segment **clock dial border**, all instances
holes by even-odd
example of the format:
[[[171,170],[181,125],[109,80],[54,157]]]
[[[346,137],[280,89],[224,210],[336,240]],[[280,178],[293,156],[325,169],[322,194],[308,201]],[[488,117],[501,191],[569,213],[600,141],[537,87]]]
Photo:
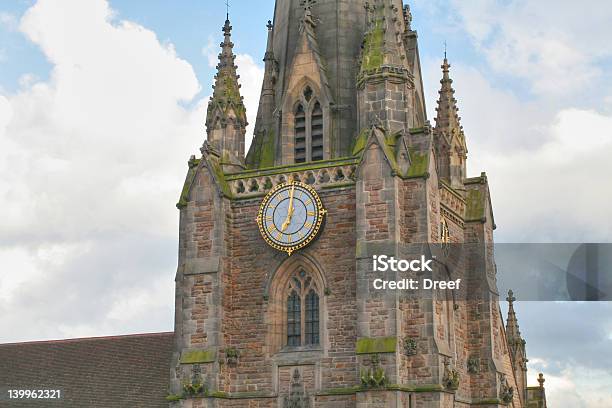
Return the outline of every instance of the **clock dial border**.
[[[289,256],[296,251],[305,247],[311,243],[318,235],[322,227],[327,210],[323,207],[322,202],[316,190],[309,185],[299,181],[293,181],[280,184],[271,189],[261,202],[256,221],[258,225],[261,235],[269,246],[280,251],[288,253]],[[276,197],[280,190],[293,187],[291,186],[295,186],[306,190],[313,200],[313,204],[315,209],[315,221],[307,236],[295,245],[291,244],[285,245],[280,244],[270,236],[266,230],[265,216],[265,212],[272,200]],[[309,207],[306,205],[306,209]]]

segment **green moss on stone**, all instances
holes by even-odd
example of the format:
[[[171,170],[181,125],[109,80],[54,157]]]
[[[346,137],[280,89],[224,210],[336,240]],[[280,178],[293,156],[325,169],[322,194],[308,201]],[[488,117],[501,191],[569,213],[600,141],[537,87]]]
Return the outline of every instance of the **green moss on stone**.
[[[365,128],[363,129],[362,129],[358,136],[354,139],[352,148],[351,150],[353,155],[355,156],[362,152],[364,150],[368,137],[370,130],[369,128]]]
[[[420,153],[414,149],[410,149],[409,153],[410,153],[411,164],[409,170],[408,168],[407,177],[410,178],[423,177],[427,175],[428,171],[429,163],[429,155],[425,153]]]
[[[264,134],[264,139],[262,145],[258,163],[258,167],[269,167],[274,166],[275,154],[275,135],[274,131],[270,130]]]
[[[465,219],[468,221],[481,220],[485,217],[484,210],[484,198],[482,192],[478,189],[471,189],[467,191],[466,204],[466,212]]]
[[[197,173],[197,169],[200,162],[200,160],[190,160],[189,165],[189,169],[184,183],[178,203],[176,205],[178,209],[182,209],[188,205],[190,189],[195,179]]]
[[[356,347],[356,354],[368,354],[389,353],[393,353],[396,351],[397,341],[397,337],[380,337],[378,338],[361,338],[357,340]]]
[[[383,65],[384,59],[384,55],[383,51],[384,47],[384,22],[382,16],[377,16],[373,27],[366,33],[364,43],[364,51],[362,57],[361,72],[366,72],[378,69]]]
[[[180,395],[173,394],[171,395],[166,396],[166,401],[171,402],[176,402],[181,400],[184,398]]]
[[[219,391],[208,392],[207,395],[208,397],[224,399],[228,399],[229,398],[229,394],[225,392]]]
[[[322,396],[345,395],[349,395],[354,394],[360,390],[361,390],[361,386],[356,386],[352,387],[332,388],[324,389],[317,393],[317,395]]]
[[[213,363],[216,359],[216,350],[212,349],[205,350],[197,350],[187,351],[182,353],[180,363],[183,364]]]
[[[315,170],[320,169],[355,164],[359,163],[357,159],[353,157],[346,157],[342,158],[320,161],[299,164],[285,165],[265,168],[251,169],[226,175],[226,180],[230,181],[254,177],[269,176],[279,174],[285,174],[295,172],[299,172],[307,170]]]
[[[218,183],[224,195],[231,198],[232,194],[231,195],[231,190],[227,182],[226,182],[224,173],[220,164],[217,160],[212,159],[207,162],[210,164],[211,169],[214,174],[214,176]]]

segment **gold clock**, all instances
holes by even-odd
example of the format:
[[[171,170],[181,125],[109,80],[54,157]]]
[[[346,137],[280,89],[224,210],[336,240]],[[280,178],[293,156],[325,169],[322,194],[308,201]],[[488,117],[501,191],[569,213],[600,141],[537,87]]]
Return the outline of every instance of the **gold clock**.
[[[269,192],[261,203],[257,221],[262,236],[269,245],[278,250],[286,252],[290,255],[294,252],[306,246],[316,237],[320,230],[326,213],[319,196],[313,188],[306,184],[294,181],[278,185]]]

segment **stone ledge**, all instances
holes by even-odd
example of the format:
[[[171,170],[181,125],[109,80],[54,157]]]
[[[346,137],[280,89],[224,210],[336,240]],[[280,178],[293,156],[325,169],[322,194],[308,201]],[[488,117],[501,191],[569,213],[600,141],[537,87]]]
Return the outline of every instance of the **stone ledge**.
[[[199,350],[188,350],[183,352],[180,359],[180,364],[193,364],[208,363],[212,363],[216,361],[216,350],[212,348],[207,349]]]
[[[187,261],[184,265],[184,275],[193,275],[213,273],[217,273],[219,269],[220,263],[220,257],[216,256],[218,257],[213,257],[197,259],[191,259]]]
[[[395,353],[397,346],[397,338],[392,336],[393,337],[365,338],[361,338],[357,340],[356,347],[356,354],[368,354],[391,353]]]

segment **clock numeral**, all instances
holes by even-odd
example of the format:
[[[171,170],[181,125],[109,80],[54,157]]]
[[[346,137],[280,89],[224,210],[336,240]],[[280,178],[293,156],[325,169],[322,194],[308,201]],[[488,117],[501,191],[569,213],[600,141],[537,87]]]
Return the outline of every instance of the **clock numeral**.
[[[303,203],[307,206],[313,202],[311,201],[313,200],[309,199],[305,202]]]
[[[270,215],[269,215],[267,216],[266,217],[266,221],[272,221],[273,219],[274,218]]]
[[[297,233],[300,239],[302,239],[304,236],[302,232],[300,231],[297,232]]]
[[[275,234],[275,238],[280,241],[281,239],[282,233],[279,231],[278,230]]]
[[[292,242],[293,240],[293,235],[289,235],[288,238],[288,242]]]
[[[312,226],[313,224],[311,222],[307,222],[303,225],[307,228],[313,227]]]
[[[275,230],[275,226],[274,224],[270,224],[267,228],[270,233]]]
[[[307,214],[309,216],[314,216],[317,214],[313,211],[308,211]]]

